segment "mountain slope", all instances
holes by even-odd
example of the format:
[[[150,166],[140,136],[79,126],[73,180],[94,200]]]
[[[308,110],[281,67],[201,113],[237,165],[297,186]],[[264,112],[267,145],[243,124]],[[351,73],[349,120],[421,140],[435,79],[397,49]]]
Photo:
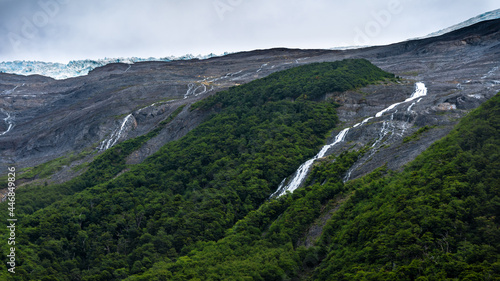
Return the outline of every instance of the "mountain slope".
[[[189,54],[179,57],[172,56],[163,58],[139,58],[135,57],[129,58],[121,58],[93,60],[85,60],[71,61],[67,64],[36,61],[18,61],[0,62],[0,73],[6,73],[24,75],[41,75],[60,80],[75,77],[86,75],[96,68],[104,66],[109,64],[120,63],[128,64],[130,66],[135,63],[149,61],[168,61],[179,60],[202,59],[217,57],[215,54],[211,54],[204,56],[199,55],[195,57],[195,56]]]
[[[391,104],[406,99],[413,89],[413,82],[423,81],[429,89],[428,101],[414,108],[418,123],[427,115],[425,106],[430,107],[443,103],[455,104],[458,110],[451,111],[462,116],[460,109],[473,109],[500,90],[499,51],[499,19],[480,23],[436,37],[365,49],[340,51],[275,49],[238,53],[210,59],[166,62],[139,62],[130,66],[126,64],[110,64],[96,69],[86,76],[57,81],[52,79],[39,76],[19,76],[0,73],[0,120],[0,158],[0,166],[5,170],[6,166],[15,164],[20,168],[32,167],[60,157],[68,157],[72,153],[93,150],[119,130],[126,116],[132,115],[117,142],[148,133],[180,106],[187,105],[234,85],[243,84],[281,70],[308,63],[340,60],[346,58],[365,58],[385,70],[407,79],[407,87],[383,87],[364,89],[363,93],[349,94],[338,100],[343,106],[339,111],[341,121],[352,125]],[[129,159],[130,163],[139,163],[168,142],[180,138],[203,121],[206,116],[193,112],[184,111],[155,138],[149,141]],[[58,167],[62,173],[53,177],[59,182],[75,177],[70,168],[79,163]],[[50,178],[39,179],[35,176],[34,180],[51,182]],[[408,119],[399,112],[395,117]],[[80,161],[91,161],[92,155]],[[425,117],[429,120],[437,117],[433,115]],[[390,93],[383,95],[386,88]],[[409,127],[416,125],[410,122]]]
[[[441,35],[452,32],[452,31],[460,29],[483,21],[498,19],[500,18],[500,9],[490,11],[482,14],[460,23],[436,32],[434,32],[424,37],[423,38],[433,37]]]
[[[0,164],[18,167],[19,261],[17,279],[105,280],[169,278],[185,279],[206,276],[223,279],[240,273],[257,280],[299,278],[326,279],[333,275],[339,278],[413,278],[417,275],[458,278],[481,274],[496,276],[496,244],[484,245],[498,226],[491,209],[496,207],[497,165],[496,121],[482,123],[471,117],[443,148],[421,157],[404,171],[404,166],[452,130],[462,118],[500,91],[500,20],[479,23],[436,37],[365,49],[340,51],[272,49],[233,54],[205,60],[111,64],[93,70],[86,76],[57,81],[48,77],[0,74]],[[293,178],[297,167],[302,179],[293,194],[268,201],[270,195]],[[423,215],[408,217],[412,210],[398,204],[406,198],[415,211],[423,201]],[[497,109],[483,108],[481,117],[490,121],[498,115]],[[428,227],[427,241],[421,242],[417,226]],[[298,167],[315,155],[312,172]],[[450,260],[442,267],[433,265],[432,256]],[[472,251],[485,254],[483,259],[468,255]],[[383,242],[383,250],[366,239]],[[492,138],[483,147],[482,135]],[[420,219],[428,214],[434,219],[430,222]],[[327,149],[318,153],[326,138]],[[396,80],[382,70],[396,73]],[[352,251],[338,251],[341,244]],[[341,60],[368,58],[377,68],[365,60]],[[445,158],[456,166],[440,163]],[[470,155],[476,148],[479,158]],[[487,203],[478,207],[478,199]]]
[[[139,144],[145,140],[141,137],[124,142],[102,154],[82,176],[62,185],[23,188],[17,195],[25,199],[18,204],[17,212],[24,229],[19,248],[22,254],[30,253],[30,258],[18,267],[18,278],[61,278],[68,281],[78,276],[91,280],[119,280],[128,275],[142,272],[151,266],[154,260],[161,258],[174,258],[187,251],[198,241],[211,241],[220,239],[228,228],[262,203],[285,175],[291,173],[305,158],[314,154],[317,147],[323,143],[325,135],[336,124],[335,105],[331,100],[320,101],[325,92],[351,89],[382,81],[395,81],[394,76],[379,69],[365,60],[346,60],[332,63],[312,64],[284,71],[220,93],[213,98],[194,105],[191,110],[214,110],[219,111],[178,141],[171,142],[143,163],[132,167],[120,175],[116,175],[123,167],[123,159]],[[296,86],[286,91],[287,84]],[[102,266],[89,269],[94,263]]]
[[[499,237],[500,183],[500,93],[470,114],[446,137],[433,145],[400,173],[387,173],[384,169],[345,185],[341,181],[343,174],[356,157],[356,153],[344,154],[317,167],[310,177],[318,182],[291,195],[269,201],[240,221],[218,242],[198,243],[196,249],[174,262],[162,261],[142,275],[131,277],[126,280],[150,280],[154,278],[165,278],[169,280],[188,280],[195,278],[202,280],[295,280],[315,268],[310,280],[430,280],[494,280],[499,277],[500,241]],[[299,239],[320,215],[329,211],[333,213],[326,225],[316,247],[308,248],[299,245]]]
[[[400,280],[414,280],[421,276],[434,280],[457,278],[461,280],[493,280],[500,277],[498,269],[500,253],[499,211],[500,207],[500,125],[500,93],[471,113],[446,137],[433,145],[400,173],[387,176],[377,175],[353,183],[354,195],[330,220],[321,238],[320,245],[326,248],[327,256],[315,273],[315,280],[335,279],[344,280],[364,278],[378,280],[386,278],[394,278]]]

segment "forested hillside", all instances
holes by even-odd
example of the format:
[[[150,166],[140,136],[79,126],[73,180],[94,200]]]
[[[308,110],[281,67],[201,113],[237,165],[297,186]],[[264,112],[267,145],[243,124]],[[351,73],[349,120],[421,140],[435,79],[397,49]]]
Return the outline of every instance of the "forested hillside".
[[[211,112],[210,118],[178,141],[170,142],[140,165],[125,165],[125,158],[175,118],[182,108],[176,111],[149,134],[121,143],[97,157],[80,177],[61,185],[27,186],[17,189],[16,274],[9,276],[4,263],[0,276],[6,280],[332,280],[498,280],[500,275],[500,93],[464,117],[450,134],[434,144],[401,171],[392,171],[383,167],[361,178],[344,183],[344,175],[358,159],[369,151],[369,147],[330,156],[317,161],[304,187],[278,198],[268,199],[283,178],[292,174],[303,161],[315,155],[332,131],[339,129],[335,103],[323,97],[328,93],[336,93],[394,79],[393,75],[382,71],[365,60],[347,60],[339,62],[311,64],[276,73],[241,86],[231,88],[195,104],[189,110]],[[423,127],[415,134],[422,134],[433,128]],[[0,211],[7,218],[7,206]],[[412,142],[411,137],[401,141]]]
[[[451,134],[434,145],[399,173],[380,169],[367,176],[343,185],[342,175],[362,151],[345,153],[316,167],[309,178],[315,183],[286,196],[266,202],[257,210],[251,212],[227,232],[224,238],[216,242],[199,242],[191,252],[175,261],[160,261],[145,273],[126,280],[496,280],[500,278],[500,103],[500,93],[464,118]],[[320,224],[319,218],[329,212],[333,214],[326,224],[321,235],[314,246],[305,248],[303,241],[311,225]]]
[[[156,280],[158,275],[167,280],[497,280],[500,276],[500,219],[500,93],[467,116],[450,135],[435,144],[398,174],[380,169],[369,175],[344,185],[342,175],[360,152],[345,153],[316,167],[311,176],[315,183],[286,196],[266,202],[256,211],[251,212],[227,232],[225,237],[217,242],[198,243],[195,249],[175,262],[159,262],[145,274],[127,280]],[[315,246],[306,248],[300,242],[311,224],[319,223],[317,219],[329,211],[333,212]]]
[[[166,276],[177,270],[171,268],[186,260],[187,255],[229,235],[247,220],[262,219],[262,229],[291,204],[300,204],[289,198],[278,202],[270,201],[269,212],[255,211],[262,205],[284,177],[290,174],[306,159],[315,154],[337,122],[335,111],[336,104],[323,98],[324,94],[343,91],[395,78],[364,60],[346,60],[340,62],[312,64],[280,72],[238,87],[231,88],[193,106],[190,110],[202,110],[214,112],[208,120],[179,140],[168,144],[142,164],[131,166],[125,164],[126,157],[158,131],[133,139],[114,147],[98,157],[80,177],[61,185],[29,186],[18,189],[16,214],[19,219],[16,240],[18,262],[13,280],[121,280],[131,275],[151,274],[149,270],[163,270]],[[307,195],[323,202],[336,190],[325,189],[324,193]],[[293,223],[287,232],[293,233],[305,226]],[[280,245],[289,238],[276,236],[276,245]],[[350,162],[355,155],[346,154],[340,158]],[[320,211],[316,211],[303,220],[305,224]],[[294,196],[303,197],[307,194],[301,191]],[[4,263],[1,275],[7,273]],[[252,244],[239,243],[245,247]]]
[[[384,170],[348,185],[353,194],[351,198],[329,221],[318,244],[326,252],[326,257],[315,272],[313,280],[350,280],[355,279],[382,280],[496,280],[500,278],[500,118],[500,93],[464,118],[448,136],[433,145],[408,166],[403,172],[384,175]]]

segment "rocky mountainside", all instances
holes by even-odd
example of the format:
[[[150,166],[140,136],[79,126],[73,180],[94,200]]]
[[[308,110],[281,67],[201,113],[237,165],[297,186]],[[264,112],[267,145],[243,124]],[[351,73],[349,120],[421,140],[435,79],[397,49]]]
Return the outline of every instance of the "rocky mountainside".
[[[462,116],[489,98],[500,89],[500,45],[499,20],[491,20],[473,25],[441,36],[404,42],[386,46],[344,51],[273,49],[239,53],[211,59],[164,62],[143,62],[132,64],[110,64],[92,71],[86,76],[60,80],[35,75],[27,77],[0,73],[0,114],[3,120],[0,125],[0,150],[2,167],[15,164],[20,168],[35,166],[57,158],[84,151],[101,152],[118,142],[144,134],[154,129],[176,109],[183,105],[188,105],[216,92],[266,76],[274,72],[313,62],[333,61],[349,58],[365,58],[385,70],[405,78],[398,84],[373,86],[332,96],[342,105],[338,112],[346,129],[370,117],[375,117],[362,125],[351,129],[340,143],[327,152],[332,153],[356,145],[360,147],[373,142],[373,152],[354,167],[350,177],[361,175],[384,163],[395,169],[412,159],[434,141],[445,135]],[[206,113],[188,110],[188,106],[156,137],[150,140],[129,159],[130,163],[139,163],[169,141],[177,139],[202,122]],[[428,94],[417,103],[405,102],[376,118],[375,114],[395,103],[405,101],[414,91],[416,82],[423,82]],[[432,128],[410,142],[401,142],[424,126]]]
[[[201,59],[205,59],[218,56],[214,54],[210,54],[205,56],[199,55],[196,57],[188,53],[187,55],[179,57],[172,56],[163,58],[139,58],[135,57],[129,58],[109,58],[97,60],[83,60],[71,61],[66,64],[58,63],[35,61],[18,61],[0,62],[0,72],[7,73],[25,75],[41,75],[51,77],[59,80],[86,75],[93,69],[113,63],[122,63],[130,65],[138,62],[151,61],[167,61],[180,60]]]
[[[0,73],[0,105],[3,122],[0,128],[0,160],[4,169],[15,164],[17,189],[15,206],[16,229],[22,229],[16,237],[16,265],[3,263],[0,278],[10,274],[6,268],[16,266],[16,280],[261,280],[444,279],[482,280],[499,278],[499,155],[500,19],[482,22],[436,37],[383,46],[345,51],[272,49],[252,51],[203,60],[111,64],[95,69],[85,76],[59,80],[36,75],[27,77]],[[11,215],[5,202],[0,214],[4,217]],[[5,219],[0,227],[7,228]]]

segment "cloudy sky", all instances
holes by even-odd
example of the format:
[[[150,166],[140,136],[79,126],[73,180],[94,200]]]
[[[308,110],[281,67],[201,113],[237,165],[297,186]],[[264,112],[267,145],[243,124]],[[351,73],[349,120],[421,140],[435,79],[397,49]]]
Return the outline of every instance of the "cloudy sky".
[[[426,35],[466,20],[482,13],[500,8],[499,0],[307,0],[143,0],[139,1],[125,0],[0,0],[0,61],[21,60],[33,60],[65,62],[80,59],[96,59],[108,57],[159,57],[231,52],[278,47],[301,48],[329,48],[342,46],[387,44]]]

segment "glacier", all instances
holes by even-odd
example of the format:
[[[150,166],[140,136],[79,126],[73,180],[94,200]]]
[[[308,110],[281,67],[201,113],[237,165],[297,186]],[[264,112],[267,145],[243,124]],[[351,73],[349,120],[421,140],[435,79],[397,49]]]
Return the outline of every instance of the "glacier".
[[[467,27],[483,21],[491,20],[500,19],[500,9],[496,9],[479,15],[471,18],[467,20],[446,28],[440,30],[426,35],[413,38],[410,38],[404,41],[420,40],[428,38],[435,37]],[[341,46],[329,48],[329,50],[338,50],[342,51],[347,50],[361,49],[375,46],[377,45],[351,45],[347,46]]]
[[[484,21],[498,19],[500,18],[500,9],[495,9],[497,10],[490,11],[469,19],[465,21],[449,27],[429,34],[425,36],[411,39],[412,40],[424,39],[439,36],[459,29],[470,26],[477,23]]]
[[[67,64],[54,62],[32,61],[4,61],[0,63],[0,73],[6,73],[22,75],[40,75],[50,77],[59,80],[86,75],[95,68],[104,66],[111,63],[123,63],[131,65],[137,62],[156,61],[163,61],[165,62],[177,60],[204,59],[228,55],[230,53],[226,52],[223,55],[217,55],[212,53],[207,55],[200,55],[196,56],[189,54],[180,57],[172,56],[161,58],[156,58],[152,57],[148,58],[140,58],[136,57],[126,58],[107,58],[96,60],[92,60],[88,59],[71,61]]]

